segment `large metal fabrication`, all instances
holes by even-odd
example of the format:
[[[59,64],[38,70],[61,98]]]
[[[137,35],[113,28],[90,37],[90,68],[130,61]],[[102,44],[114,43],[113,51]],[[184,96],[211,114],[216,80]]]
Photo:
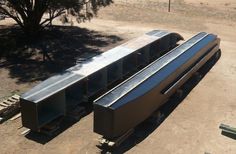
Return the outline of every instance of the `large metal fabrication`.
[[[74,106],[79,104],[82,102],[88,102],[92,103],[95,98],[100,94],[102,94],[107,91],[107,89],[114,87],[122,81],[134,74],[146,66],[172,49],[177,46],[178,41],[183,39],[178,33],[171,33],[166,31],[154,30],[142,36],[94,57],[71,68],[62,73],[52,77],[41,83],[21,96],[20,101],[22,117],[22,125],[34,131],[40,131],[43,127],[57,118],[66,115],[67,111]]]
[[[177,47],[162,56],[120,84],[103,95],[94,102],[94,132],[103,135],[105,139],[112,140],[123,135],[124,134],[135,127],[146,119],[170,98],[171,95],[181,86],[212,57],[220,54],[219,44],[220,46],[220,39],[215,35],[201,32]]]

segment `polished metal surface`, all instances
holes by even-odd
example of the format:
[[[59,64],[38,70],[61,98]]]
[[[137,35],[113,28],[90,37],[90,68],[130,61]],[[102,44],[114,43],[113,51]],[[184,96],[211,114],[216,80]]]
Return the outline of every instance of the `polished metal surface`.
[[[147,45],[165,37],[165,36],[172,35],[176,35],[175,37],[178,39],[174,44],[178,41],[182,39],[183,38],[179,35],[175,33],[171,33],[166,31],[155,30],[150,33],[148,33],[136,39],[134,39],[124,44],[94,57],[84,62],[73,67],[62,73],[52,77],[45,81],[41,83],[37,86],[33,88],[32,89],[21,96],[22,99],[25,99],[36,103],[51,96],[59,91],[60,91],[68,87],[74,83],[78,82],[92,74],[110,65],[115,62],[116,62],[133,53],[139,49]],[[142,42],[142,44],[139,43]],[[65,83],[66,82],[66,84],[62,84]],[[131,46],[132,43],[132,48]]]

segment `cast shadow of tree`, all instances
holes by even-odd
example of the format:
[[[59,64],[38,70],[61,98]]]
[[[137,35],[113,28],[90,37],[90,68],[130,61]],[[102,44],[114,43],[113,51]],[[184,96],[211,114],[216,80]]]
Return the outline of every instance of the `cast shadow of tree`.
[[[107,35],[103,33],[91,30],[84,28],[75,27],[71,26],[56,26],[52,27],[52,30],[48,30],[42,33],[38,38],[26,39],[23,34],[18,27],[14,25],[10,27],[8,26],[0,26],[0,69],[3,68],[9,69],[11,79],[12,78],[16,78],[18,83],[25,83],[30,82],[41,81],[46,79],[54,74],[62,71],[76,64],[76,60],[83,58],[89,58],[106,50],[122,42],[122,38],[114,35]],[[51,59],[49,62],[49,60],[43,61],[43,52],[48,53]]]

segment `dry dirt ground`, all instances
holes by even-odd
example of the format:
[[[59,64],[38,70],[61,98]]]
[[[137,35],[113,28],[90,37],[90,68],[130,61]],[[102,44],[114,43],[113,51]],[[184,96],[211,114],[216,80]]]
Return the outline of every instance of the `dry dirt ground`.
[[[129,39],[133,38],[153,29],[164,29],[177,32],[181,34],[187,39],[197,32],[202,31],[211,32],[217,34],[221,39],[222,56],[218,62],[201,81],[164,121],[160,126],[155,128],[146,135],[140,140],[132,140],[133,143],[126,143],[121,148],[116,150],[116,152],[139,153],[177,153],[181,154],[186,153],[209,153],[213,154],[232,153],[236,153],[236,144],[235,139],[222,135],[219,128],[220,123],[229,124],[236,127],[236,51],[236,44],[235,40],[236,34],[236,2],[233,0],[204,1],[200,0],[195,1],[191,0],[184,1],[180,0],[174,1],[172,5],[172,12],[167,13],[166,8],[166,4],[162,0],[150,5],[143,3],[126,6],[128,4],[120,2],[104,9],[100,11],[98,18],[94,19],[90,22],[81,24],[79,26],[106,34],[119,36],[123,39],[119,44]],[[100,136],[92,132],[93,124],[93,112],[55,137],[49,140],[45,137],[39,136],[24,136],[19,134],[26,129],[21,127],[21,123],[20,119],[13,121],[8,121],[0,125],[0,134],[1,138],[0,145],[0,153],[94,153],[105,152],[98,147],[98,139]],[[18,84],[15,78],[8,76],[8,68],[1,68],[0,73],[1,78],[0,93],[1,97],[17,90],[23,92],[37,83],[30,83]],[[149,129],[147,126],[142,129]],[[115,45],[111,43],[110,47]],[[60,24],[56,21],[55,24]]]

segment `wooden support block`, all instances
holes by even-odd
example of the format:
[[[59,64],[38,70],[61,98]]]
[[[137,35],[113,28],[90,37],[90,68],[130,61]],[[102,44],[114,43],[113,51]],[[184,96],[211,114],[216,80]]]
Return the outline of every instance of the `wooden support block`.
[[[102,138],[99,140],[100,144],[104,144],[108,141],[106,139]]]
[[[21,135],[25,135],[29,133],[30,131],[30,129],[28,129],[24,130],[21,134]]]
[[[111,141],[109,143],[108,141],[108,146],[113,147],[116,143]]]
[[[2,117],[2,122],[15,115],[15,114],[19,113],[19,96],[17,95],[13,95],[15,96],[10,97],[6,100],[5,100],[2,102],[0,102],[0,113]],[[12,120],[16,119],[20,117],[20,115],[16,115],[18,116],[13,117]]]
[[[21,113],[18,113],[18,114],[11,118],[10,120],[12,121],[17,119],[21,117]]]
[[[7,101],[15,103],[19,100],[17,100],[12,98],[8,98]]]
[[[16,103],[14,102],[12,102],[8,100],[3,101],[4,104],[7,104],[12,105]]]
[[[0,113],[2,109],[3,110],[6,108],[2,106],[0,106]]]
[[[19,100],[20,98],[20,96],[18,95],[13,95],[12,98],[16,100]]]
[[[1,101],[0,106],[7,107],[10,105],[6,105],[6,104],[2,102]]]

